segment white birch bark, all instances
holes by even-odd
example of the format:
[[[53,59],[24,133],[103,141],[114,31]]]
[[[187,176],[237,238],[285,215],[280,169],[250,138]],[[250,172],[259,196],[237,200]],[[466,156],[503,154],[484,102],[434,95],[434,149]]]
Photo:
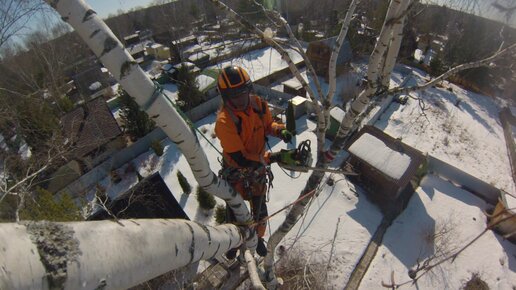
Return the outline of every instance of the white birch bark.
[[[318,97],[314,101],[312,97],[312,103],[314,107],[317,107],[316,110],[318,124],[316,133],[317,139],[317,149],[318,154],[323,150],[325,142],[325,135],[326,129],[329,123],[329,118],[327,118],[328,113],[326,109],[329,105],[322,91],[322,88],[317,75],[313,66],[310,60],[307,56],[302,47],[300,43],[294,35],[292,30],[290,26],[286,20],[278,13],[274,11],[267,11],[272,13],[275,18],[286,30],[290,40],[294,43],[297,48],[299,53],[302,57],[304,61],[308,71],[311,74],[314,81],[314,84],[317,90]],[[319,100],[322,104],[324,109],[320,110],[320,105]],[[306,85],[305,89],[309,89],[309,84]]]
[[[329,159],[328,161],[334,158],[343,147],[345,139],[351,130],[356,118],[365,108],[377,91],[378,91],[381,71],[380,65],[384,62],[384,58],[391,38],[393,26],[400,17],[404,15],[406,10],[400,9],[400,7],[404,7],[408,8],[410,0],[391,0],[379,38],[371,55],[368,67],[367,78],[367,87],[363,90],[352,104],[350,109],[346,113],[341,123],[336,137],[325,157]]]
[[[238,227],[230,224],[211,227],[184,220],[157,219],[147,220],[120,220],[118,224],[111,221],[78,222],[66,223],[38,222],[25,224],[7,223],[0,224],[0,249],[9,249],[0,253],[0,289],[125,289],[142,283],[162,274],[198,261],[210,259],[221,255],[231,248],[242,243],[244,239]]]
[[[403,37],[403,30],[406,19],[406,12],[408,8],[410,0],[401,4],[400,6],[400,10],[403,14],[398,16],[398,18],[393,25],[391,35],[391,40],[387,50],[383,67],[381,71],[380,81],[383,88],[388,89],[390,82],[391,74],[394,68],[400,48]]]
[[[63,20],[70,24],[122,86],[136,101],[156,122],[181,151],[186,158],[199,185],[207,191],[226,201],[233,211],[238,222],[243,224],[253,220],[241,196],[223,179],[219,179],[215,173],[211,171],[205,152],[203,151],[195,134],[186,122],[175,109],[166,95],[156,89],[155,85],[129,54],[109,28],[83,0],[46,0],[61,15]],[[247,248],[256,249],[257,239],[254,231],[249,231],[250,238],[246,242]]]
[[[254,257],[249,250],[245,250],[244,255],[245,260],[247,265],[249,275],[252,287],[252,289],[257,290],[263,290],[267,289],[263,286],[259,277],[255,258]]]
[[[345,40],[353,14],[357,6],[360,2],[360,0],[352,0],[349,7],[345,17],[340,31],[336,41],[335,45],[332,50],[329,63],[329,84],[327,96],[328,101],[331,105],[331,102],[334,97],[336,90],[336,79],[337,77],[336,66],[338,58],[342,45]]]

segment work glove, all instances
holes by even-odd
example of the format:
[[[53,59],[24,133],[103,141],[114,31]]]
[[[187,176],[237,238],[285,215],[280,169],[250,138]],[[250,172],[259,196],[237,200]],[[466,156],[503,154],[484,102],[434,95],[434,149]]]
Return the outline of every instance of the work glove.
[[[280,133],[280,138],[286,143],[291,143],[292,141],[293,135],[294,137],[295,132],[293,133],[287,130],[288,129],[282,129]]]
[[[287,150],[283,149],[279,152],[276,152],[271,154],[270,159],[271,163],[278,162],[287,165],[293,166],[297,166],[301,165],[301,163],[297,158],[297,149],[293,149]]]

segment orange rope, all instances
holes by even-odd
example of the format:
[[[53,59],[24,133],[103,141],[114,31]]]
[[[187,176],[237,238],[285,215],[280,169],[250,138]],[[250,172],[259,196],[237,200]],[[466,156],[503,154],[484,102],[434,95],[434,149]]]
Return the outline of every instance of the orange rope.
[[[272,218],[272,217],[285,210],[289,207],[293,205],[298,203],[309,196],[313,195],[315,193],[316,189],[313,189],[313,190],[307,193],[299,198],[293,202],[287,205],[281,209],[266,217],[261,220],[251,224],[250,227],[254,227],[261,223],[265,222]]]

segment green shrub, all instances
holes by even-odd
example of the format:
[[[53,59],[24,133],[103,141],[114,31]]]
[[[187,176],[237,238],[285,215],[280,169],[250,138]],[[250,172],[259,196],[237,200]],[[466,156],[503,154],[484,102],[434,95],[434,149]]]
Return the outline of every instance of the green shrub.
[[[215,220],[217,224],[221,224],[225,223],[226,217],[226,207],[223,205],[217,205],[215,211]]]
[[[178,171],[177,173],[177,177],[180,185],[182,189],[184,194],[190,194],[191,192],[191,187],[187,180],[184,176],[181,171]]]
[[[150,145],[150,146],[156,154],[156,155],[161,156],[162,156],[164,152],[163,150],[164,150],[163,146],[159,140],[153,140]]]
[[[80,207],[72,198],[69,194],[63,194],[60,196],[56,196],[51,192],[41,188],[37,188],[33,198],[27,197],[26,198],[25,204],[20,214],[21,219],[37,221],[41,220],[56,221],[78,221],[83,220]]]
[[[204,209],[206,210],[210,210],[214,208],[216,204],[214,197],[199,186],[197,188],[197,201],[199,202],[199,206]]]

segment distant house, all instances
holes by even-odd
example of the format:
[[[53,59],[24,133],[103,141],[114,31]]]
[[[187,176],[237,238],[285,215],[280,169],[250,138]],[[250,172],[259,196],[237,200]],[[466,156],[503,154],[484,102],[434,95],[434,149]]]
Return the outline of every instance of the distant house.
[[[60,121],[66,145],[69,151],[65,157],[68,162],[58,168],[52,175],[46,187],[50,192],[57,192],[78,178],[82,175],[107,159],[115,152],[125,147],[126,142],[116,121],[110,111],[105,101],[102,97],[97,97],[62,116]]]
[[[76,88],[79,94],[83,100],[87,100],[91,98],[94,98],[99,95],[103,95],[105,90],[109,87],[109,80],[106,75],[102,70],[102,68],[99,63],[94,63],[94,64],[71,77]],[[97,85],[92,87],[93,83],[99,83],[100,86]]]
[[[315,70],[318,75],[323,77],[328,81],[329,63],[332,49],[336,41],[337,37],[333,37],[317,41],[310,42],[307,50],[307,55],[311,62]],[[342,46],[337,59],[337,75],[338,75],[344,72],[349,68],[349,64],[352,58],[352,51],[350,46],[349,41],[345,40]]]
[[[199,44],[197,39],[193,34],[189,36],[178,39],[172,41],[171,46],[171,57],[173,62],[176,63],[181,61],[182,57],[181,52],[184,50],[189,46],[195,45]]]
[[[348,161],[360,175],[357,178],[360,184],[366,189],[372,200],[376,202],[382,207],[392,204],[415,176],[417,172],[423,165],[426,157],[419,151],[386,134],[378,128],[371,126],[365,126],[351,141],[348,150],[350,157]]]
[[[153,34],[151,30],[143,30],[141,31],[137,31],[133,34],[130,35],[123,38],[126,48],[130,54],[135,60],[138,64],[142,64],[147,58],[147,54],[145,54],[145,48],[147,44],[153,42],[152,38]]]
[[[156,172],[139,182],[136,186],[121,194],[115,200],[108,202],[107,206],[110,212],[118,218],[124,219],[133,218],[152,218],[189,219],[188,217],[158,172]],[[103,209],[99,209],[90,216],[87,220],[102,220],[113,218]]]
[[[109,157],[111,153],[125,147],[125,142],[122,136],[122,133],[116,121],[103,98],[98,97],[78,107],[61,117],[61,122],[64,134],[67,139],[68,144],[72,145],[71,158],[79,161],[88,168],[92,168]]]

